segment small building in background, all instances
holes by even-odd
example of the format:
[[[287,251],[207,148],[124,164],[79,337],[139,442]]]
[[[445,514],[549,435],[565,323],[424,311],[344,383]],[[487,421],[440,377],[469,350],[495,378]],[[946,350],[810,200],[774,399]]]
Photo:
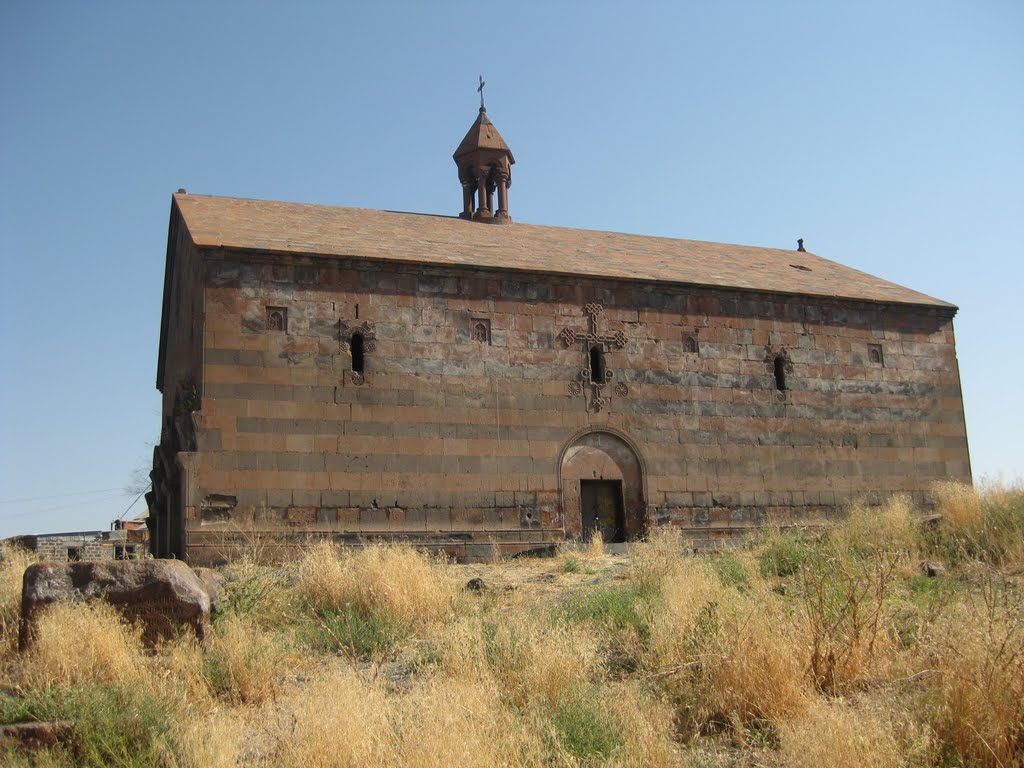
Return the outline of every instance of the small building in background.
[[[146,555],[149,535],[145,517],[137,519],[114,521],[110,530],[102,530],[19,535],[7,538],[2,543],[5,548],[21,548],[35,553],[40,560],[55,562],[72,562],[94,560],[128,560],[141,558]]]

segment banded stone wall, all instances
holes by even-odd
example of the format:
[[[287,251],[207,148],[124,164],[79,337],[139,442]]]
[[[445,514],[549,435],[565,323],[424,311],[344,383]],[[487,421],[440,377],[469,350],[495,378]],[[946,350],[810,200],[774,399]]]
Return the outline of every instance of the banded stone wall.
[[[156,385],[162,394],[161,438],[153,453],[152,489],[147,495],[152,554],[161,557],[185,557],[184,529],[183,478],[179,460],[185,453],[196,451],[193,411],[200,407],[200,391],[202,372],[205,284],[205,269],[203,256],[193,244],[187,231],[177,217],[172,217],[168,240],[168,251],[165,275],[164,304]]]
[[[833,514],[856,495],[875,500],[901,490],[922,500],[933,480],[971,478],[950,310],[738,293],[719,290],[328,259],[210,251],[206,256],[201,409],[194,414],[196,450],[180,454],[188,560],[206,563],[254,540],[286,547],[327,535],[346,542],[376,535],[415,540],[470,559],[534,547],[578,530],[578,489],[566,489],[561,465],[571,447],[603,434],[616,444],[580,471],[623,478],[629,529],[635,533],[650,525],[675,524],[701,540],[743,531],[767,518],[783,521]],[[352,338],[363,337],[364,371],[352,371]],[[596,366],[606,371],[600,383],[589,372]]]

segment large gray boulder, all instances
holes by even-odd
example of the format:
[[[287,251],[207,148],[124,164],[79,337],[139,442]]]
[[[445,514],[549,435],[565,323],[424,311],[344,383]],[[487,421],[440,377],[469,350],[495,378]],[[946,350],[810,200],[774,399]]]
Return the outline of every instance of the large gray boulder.
[[[209,628],[211,604],[206,588],[196,575],[184,562],[173,560],[145,560],[141,561],[97,561],[66,563],[39,563],[29,566],[24,573],[19,641],[22,650],[30,645],[35,632],[37,616],[48,606],[59,601],[84,601],[102,599],[118,609],[131,622],[140,622],[143,627],[143,641],[151,646],[161,640],[174,637],[184,631],[193,631],[200,641],[205,641]]]
[[[228,606],[228,596],[223,575],[214,569],[203,567],[195,567],[193,570],[209,595],[211,604],[211,612],[216,615],[224,612]]]

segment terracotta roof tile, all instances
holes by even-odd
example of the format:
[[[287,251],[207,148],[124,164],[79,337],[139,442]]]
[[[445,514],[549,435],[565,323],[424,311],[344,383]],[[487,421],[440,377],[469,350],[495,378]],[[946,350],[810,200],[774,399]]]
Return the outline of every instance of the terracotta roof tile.
[[[478,115],[452,157],[457,160],[464,155],[480,149],[486,149],[507,152],[511,164],[516,163],[509,148],[487,115],[482,107]]]
[[[494,226],[452,217],[177,193],[173,198],[196,245],[204,246],[485,268],[665,282],[803,295],[934,306],[955,309],[954,305],[825,259],[808,252],[526,224]]]

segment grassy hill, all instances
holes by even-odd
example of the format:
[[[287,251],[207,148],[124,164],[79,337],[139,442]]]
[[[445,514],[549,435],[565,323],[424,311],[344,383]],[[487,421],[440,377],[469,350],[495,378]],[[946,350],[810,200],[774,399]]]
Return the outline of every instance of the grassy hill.
[[[899,498],[880,508],[854,509],[842,524],[803,532],[767,530],[746,549],[694,556],[672,531],[659,531],[625,555],[608,555],[597,542],[584,551],[563,551],[553,558],[465,566],[436,562],[411,549],[380,546],[342,553],[321,545],[285,568],[259,565],[259,552],[223,568],[229,599],[205,651],[186,638],[146,654],[134,630],[103,605],[57,607],[47,616],[32,654],[16,653],[17,608],[25,556],[9,556],[0,573],[0,624],[4,685],[0,694],[0,721],[64,719],[76,724],[73,743],[36,752],[0,754],[11,765],[244,766],[889,766],[1022,765],[1024,755],[1024,489],[981,491],[952,485],[938,488],[940,518],[929,517]]]

